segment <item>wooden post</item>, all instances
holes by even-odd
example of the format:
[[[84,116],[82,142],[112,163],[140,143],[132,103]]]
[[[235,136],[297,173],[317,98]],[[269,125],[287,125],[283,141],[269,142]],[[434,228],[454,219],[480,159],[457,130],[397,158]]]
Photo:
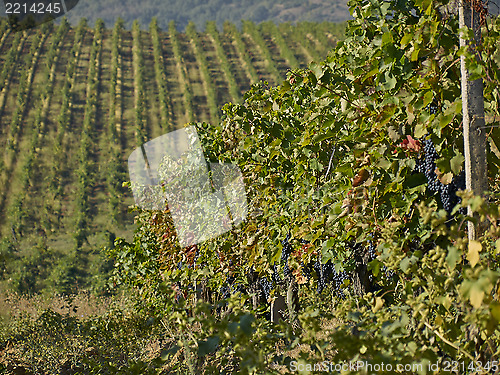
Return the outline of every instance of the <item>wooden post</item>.
[[[280,319],[284,321],[284,315],[287,310],[287,305],[284,297],[279,294],[277,294],[274,299],[271,303],[271,321],[276,324],[278,323]]]
[[[476,195],[483,195],[486,191],[488,187],[487,180],[486,135],[485,130],[483,83],[482,79],[478,79],[473,81],[469,81],[469,72],[466,67],[466,61],[464,55],[461,58],[461,83],[463,114],[463,124],[466,180],[466,189],[471,191]],[[476,46],[481,44],[481,23],[480,14],[474,11],[471,6],[471,2],[481,0],[459,0],[459,28],[467,27],[474,31],[474,41],[466,41],[461,33],[460,38],[460,47],[468,46],[470,51],[475,54]],[[473,223],[469,222],[468,230],[469,236],[469,241],[479,237],[483,229],[483,225],[480,224],[478,215],[475,215],[479,222],[475,228]],[[469,206],[467,214],[472,215],[471,209]]]

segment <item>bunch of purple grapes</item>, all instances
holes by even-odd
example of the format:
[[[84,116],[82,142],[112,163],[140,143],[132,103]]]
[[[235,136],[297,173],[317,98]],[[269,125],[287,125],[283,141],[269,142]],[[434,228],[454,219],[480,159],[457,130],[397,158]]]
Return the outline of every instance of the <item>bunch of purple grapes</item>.
[[[423,156],[416,161],[415,172],[424,174],[427,181],[428,189],[433,193],[439,193],[440,199],[444,209],[450,214],[455,206],[460,203],[460,198],[457,197],[456,192],[465,188],[465,174],[463,171],[458,175],[453,178],[450,184],[443,184],[438,178],[436,171],[436,160],[439,158],[431,139],[426,139],[423,143]]]
[[[285,277],[287,277],[290,273],[288,262],[289,255],[290,255],[293,249],[292,246],[289,241],[290,241],[291,237],[290,232],[282,242],[281,241],[282,246],[281,261],[284,265],[283,266],[283,272]]]

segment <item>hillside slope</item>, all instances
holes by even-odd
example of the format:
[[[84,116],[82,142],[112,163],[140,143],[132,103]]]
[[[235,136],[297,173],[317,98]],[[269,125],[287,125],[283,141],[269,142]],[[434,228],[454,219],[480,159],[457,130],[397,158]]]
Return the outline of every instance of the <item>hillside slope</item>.
[[[157,17],[160,27],[166,28],[171,20],[176,22],[181,31],[187,26],[188,21],[193,21],[199,29],[204,28],[207,21],[215,20],[220,28],[224,21],[230,21],[240,26],[240,20],[244,19],[251,20],[257,23],[270,20],[276,22],[288,22],[295,23],[300,21],[323,22],[341,22],[351,18],[347,6],[347,1],[331,0],[278,0],[274,1],[264,0],[171,0],[144,0],[139,2],[130,0],[110,0],[98,1],[80,0],[79,4],[68,15],[70,22],[76,25],[81,17],[86,17],[92,25],[97,18],[102,18],[107,25],[112,25],[118,17],[123,18],[127,27],[131,26],[132,22],[137,19],[143,24],[148,25],[152,17]]]
[[[45,24],[38,30],[29,30],[24,33],[10,33],[3,23],[0,27],[0,146],[2,153],[0,160],[0,273],[15,290],[35,292],[47,287],[62,291],[69,283],[85,285],[90,275],[100,274],[104,265],[98,250],[105,245],[112,245],[115,236],[131,236],[134,217],[126,211],[134,201],[122,184],[128,177],[126,161],[132,150],[148,140],[178,128],[191,121],[219,122],[221,106],[228,101],[241,102],[243,94],[255,82],[262,79],[272,84],[279,84],[290,67],[306,67],[310,61],[324,59],[342,31],[342,25],[303,23],[296,26],[265,23],[258,26],[244,21],[242,33],[231,23],[224,24],[224,31],[219,33],[212,22],[204,33],[198,33],[192,23],[185,33],[179,33],[173,23],[165,31],[152,22],[149,31],[141,31],[138,23],[129,31],[117,23],[112,31],[98,22],[94,30],[82,23],[75,29],[63,22],[60,26]]]

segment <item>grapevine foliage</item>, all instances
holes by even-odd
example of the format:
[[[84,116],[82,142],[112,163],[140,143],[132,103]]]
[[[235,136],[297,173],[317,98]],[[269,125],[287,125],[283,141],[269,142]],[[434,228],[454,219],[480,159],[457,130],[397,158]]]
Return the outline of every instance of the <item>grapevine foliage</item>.
[[[467,358],[463,351],[436,344],[427,337],[437,332],[450,332],[449,342],[463,343],[470,351],[489,344],[486,339],[474,349],[464,335],[467,324],[484,329],[498,341],[498,331],[492,326],[498,317],[498,302],[489,314],[488,305],[499,273],[493,251],[484,256],[492,261],[477,268],[474,249],[470,264],[465,263],[464,211],[459,209],[474,200],[467,195],[462,203],[458,191],[464,188],[459,56],[464,55],[474,78],[483,77],[487,123],[492,126],[488,144],[490,189],[498,192],[498,121],[499,109],[498,44],[500,22],[498,18],[489,19],[482,45],[478,47],[479,58],[459,48],[458,19],[446,2],[419,0],[413,2],[353,0],[349,2],[354,19],[349,23],[345,40],[340,42],[325,61],[311,64],[309,68],[292,70],[280,86],[271,87],[265,82],[255,84],[245,95],[244,104],[227,104],[223,109],[223,120],[220,125],[196,124],[206,157],[212,162],[236,163],[244,175],[249,211],[247,220],[229,233],[199,245],[198,267],[177,269],[177,262],[189,260],[189,249],[180,249],[170,235],[173,227],[168,221],[168,212],[139,214],[141,230],[156,239],[154,246],[159,264],[156,269],[166,281],[182,281],[186,286],[209,275],[208,284],[225,298],[235,291],[242,292],[249,285],[248,274],[258,274],[258,285],[266,299],[272,299],[280,284],[291,280],[321,293],[329,281],[337,298],[339,319],[369,333],[361,338],[342,328],[332,336],[332,342],[349,342],[335,354],[337,360],[353,358],[371,348],[379,348],[370,358],[382,360],[401,350],[400,360],[420,357],[434,360],[441,352],[453,358]],[[391,346],[387,325],[410,346]],[[416,355],[417,337],[429,348]],[[496,235],[496,224],[486,240],[488,249]],[[484,204],[476,200],[475,209],[485,212]],[[453,323],[453,314],[464,318],[460,323]],[[322,305],[317,298],[310,308]],[[478,310],[472,314],[469,302]]]
[[[406,237],[406,247],[415,249],[414,242],[423,236],[415,208],[419,202],[445,209],[450,214],[459,200],[455,193],[464,187],[462,130],[461,125],[460,72],[457,57],[464,53],[458,46],[458,24],[454,14],[447,11],[441,3],[407,2],[352,2],[352,11],[356,18],[349,26],[347,38],[338,44],[326,61],[312,64],[309,69],[290,71],[282,86],[268,87],[265,82],[252,86],[243,105],[229,104],[224,107],[225,119],[220,127],[198,124],[207,153],[211,159],[238,163],[246,179],[251,215],[246,224],[226,237],[205,245],[208,254],[222,247],[228,249],[227,256],[244,257],[243,275],[252,266],[263,275],[280,257],[287,273],[296,271],[296,277],[305,275],[302,268],[320,256],[322,265],[330,261],[336,271],[356,272],[356,244],[362,245],[361,263],[366,264],[370,257],[366,254],[371,233],[380,233],[382,222],[403,219],[395,232]],[[486,58],[478,62],[468,55],[470,67],[491,77],[497,72],[497,62],[485,57],[494,55],[497,46],[486,37],[480,53]],[[493,81],[485,80],[485,97],[488,118],[495,120],[499,94]],[[277,246],[289,233],[295,239],[308,241],[307,251],[301,251],[298,242],[290,248]],[[494,159],[490,168],[491,178],[495,178],[498,160]],[[233,253],[234,240],[248,246]],[[498,139],[493,131],[491,145]]]

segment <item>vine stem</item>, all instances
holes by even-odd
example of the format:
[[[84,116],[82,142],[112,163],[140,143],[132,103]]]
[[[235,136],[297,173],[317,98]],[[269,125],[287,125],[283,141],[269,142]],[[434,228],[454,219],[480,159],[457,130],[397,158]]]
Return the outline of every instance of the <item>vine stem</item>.
[[[325,175],[325,180],[328,175],[330,171],[333,158],[333,157],[335,153],[335,146],[334,146],[331,154],[328,167],[327,171]]]
[[[381,298],[383,297],[389,293],[394,293],[397,291],[394,289],[390,290],[389,290],[385,292],[381,295],[377,298]]]
[[[433,328],[430,324],[425,321],[423,321],[424,325],[428,328],[437,336],[444,342],[459,352],[463,354],[472,361],[474,361],[475,360],[473,356],[466,352],[462,349],[451,342],[447,339],[441,334]],[[424,317],[421,311],[420,314]]]
[[[460,58],[455,59],[452,63],[451,61],[451,63],[441,74],[441,78],[443,77],[446,72],[458,62],[460,62]]]
[[[378,187],[375,187],[375,192],[372,207],[372,211],[374,214],[374,222],[377,227],[379,226],[379,225],[375,212],[376,198],[377,200]]]

